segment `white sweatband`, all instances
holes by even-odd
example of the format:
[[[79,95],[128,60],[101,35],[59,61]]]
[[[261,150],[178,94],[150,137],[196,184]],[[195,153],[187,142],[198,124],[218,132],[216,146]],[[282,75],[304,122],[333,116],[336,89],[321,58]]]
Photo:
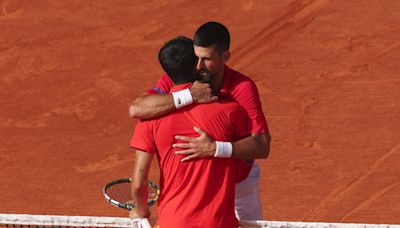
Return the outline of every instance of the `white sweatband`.
[[[142,218],[136,217],[138,218],[131,218],[131,227],[138,227],[147,228],[151,228],[151,226],[147,218]]]
[[[193,99],[189,89],[185,89],[175,92],[172,93],[173,98],[175,106],[178,109],[185,106],[193,103]]]
[[[232,156],[232,148],[233,150],[232,143],[230,142],[226,142],[216,141],[216,154],[215,152],[214,157],[224,158],[228,158]]]

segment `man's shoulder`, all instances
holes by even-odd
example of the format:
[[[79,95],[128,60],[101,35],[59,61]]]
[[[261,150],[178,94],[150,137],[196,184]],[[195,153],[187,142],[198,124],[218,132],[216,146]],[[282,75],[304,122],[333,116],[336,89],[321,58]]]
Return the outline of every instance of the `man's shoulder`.
[[[160,118],[163,118],[161,117],[156,117],[158,118],[146,119],[138,119],[137,124],[149,126],[153,125],[158,121],[159,121]]]
[[[234,108],[238,106],[240,106],[236,101],[230,100],[220,99],[218,100],[210,103],[206,103],[196,104],[192,106],[194,107],[198,107],[202,109],[206,109],[208,110],[214,108],[222,108],[230,107]]]
[[[244,81],[249,81],[253,82],[253,80],[249,77],[240,72],[233,69],[227,66],[226,65],[227,70],[226,71],[226,76],[228,76],[231,81],[239,81],[237,82]]]
[[[219,100],[214,102],[205,104],[198,104],[194,105],[190,111],[190,117],[193,122],[197,124],[200,128],[209,133],[211,137],[220,141],[231,141],[237,138],[235,129],[237,124],[245,124],[246,120],[246,113],[242,107],[238,103],[231,101]]]
[[[227,79],[229,83],[229,90],[232,90],[244,88],[255,85],[254,81],[249,77],[240,72],[237,71],[231,68],[227,67],[226,73]]]
[[[162,93],[166,94],[170,92],[170,91],[173,86],[173,84],[171,79],[165,72],[159,79],[153,89],[154,90],[158,93]]]
[[[225,100],[219,100],[211,103],[199,104],[197,104],[193,106],[192,110],[197,113],[198,112],[206,113],[206,116],[210,117],[213,116],[229,116],[233,114],[237,114],[244,113],[244,108],[235,101]]]

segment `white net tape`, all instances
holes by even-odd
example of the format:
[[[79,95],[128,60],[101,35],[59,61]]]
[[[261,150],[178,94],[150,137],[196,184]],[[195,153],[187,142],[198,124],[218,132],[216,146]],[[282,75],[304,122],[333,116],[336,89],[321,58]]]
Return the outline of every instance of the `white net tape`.
[[[131,220],[127,218],[107,217],[100,217],[78,216],[60,216],[38,215],[14,214],[0,214],[0,224],[30,225],[51,226],[89,227],[132,227]]]
[[[0,214],[0,227],[6,225],[24,225],[53,226],[76,227],[117,227],[126,228],[131,227],[144,228],[144,222],[132,222],[129,218],[111,217],[101,217],[79,216],[65,216],[43,215],[10,214]],[[243,228],[400,228],[400,225],[378,224],[368,224],[346,223],[329,223],[307,222],[293,222],[271,221],[240,221],[240,227]]]
[[[245,228],[400,228],[400,225],[378,224],[369,224],[349,223],[332,223],[310,222],[295,222],[273,221],[240,221],[240,227]]]

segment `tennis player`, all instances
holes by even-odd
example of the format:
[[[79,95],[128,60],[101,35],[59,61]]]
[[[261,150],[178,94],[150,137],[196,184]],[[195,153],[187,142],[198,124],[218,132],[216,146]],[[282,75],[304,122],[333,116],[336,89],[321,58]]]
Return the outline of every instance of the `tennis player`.
[[[143,94],[131,103],[129,111],[131,117],[145,119],[154,118],[184,107],[193,103],[207,103],[219,100],[235,101],[245,109],[250,119],[249,123],[251,135],[236,141],[223,141],[217,140],[200,129],[198,138],[178,137],[183,142],[173,145],[179,148],[185,149],[177,153],[187,155],[182,161],[187,161],[197,158],[224,157],[232,157],[246,159],[266,158],[269,153],[271,139],[261,105],[257,88],[251,79],[225,65],[230,57],[230,35],[228,29],[223,25],[217,22],[207,22],[198,28],[194,36],[194,47],[195,53],[198,58],[196,68],[203,82],[196,81],[192,86],[171,92],[174,83],[166,73],[161,77],[154,88]],[[235,205],[238,218],[248,220],[262,220],[262,210],[259,192],[259,179],[260,173],[258,165],[255,161],[252,170],[247,179],[237,184]]]
[[[250,172],[252,164],[247,164],[241,159],[212,157],[201,159],[194,158],[187,162],[180,162],[187,155],[176,155],[177,149],[171,146],[180,141],[174,136],[179,135],[190,137],[195,137],[205,132],[193,126],[197,126],[208,132],[211,137],[221,141],[235,141],[250,135],[249,121],[245,110],[235,102],[231,101],[220,100],[212,103],[187,105],[164,116],[148,120],[139,120],[136,127],[130,143],[131,147],[136,149],[135,167],[133,174],[132,194],[136,205],[136,214],[140,217],[149,217],[149,211],[147,204],[147,178],[152,159],[156,154],[160,168],[160,197],[158,203],[158,223],[161,228],[170,227],[178,228],[211,227],[215,228],[238,227],[238,221],[235,216],[234,207],[234,201],[235,183],[244,179]],[[189,88],[196,79],[195,66],[197,59],[194,53],[192,40],[184,37],[178,37],[168,42],[160,49],[159,60],[163,68],[173,82],[171,93]]]

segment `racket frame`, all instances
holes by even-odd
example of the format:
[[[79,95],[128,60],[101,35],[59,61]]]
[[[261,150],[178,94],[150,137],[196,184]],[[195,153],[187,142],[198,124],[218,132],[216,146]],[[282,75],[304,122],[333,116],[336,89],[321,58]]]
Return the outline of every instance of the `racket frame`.
[[[112,205],[123,209],[130,210],[134,209],[134,205],[131,205],[117,201],[111,198],[107,193],[107,189],[114,185],[122,183],[131,183],[133,179],[129,178],[120,178],[122,179],[117,179],[110,182],[104,186],[103,190],[103,194],[107,202],[108,202]],[[151,188],[155,189],[156,194],[154,198],[148,199],[148,207],[152,206],[156,203],[158,199],[160,194],[160,190],[158,186],[154,183],[149,180],[148,181],[148,186]]]

